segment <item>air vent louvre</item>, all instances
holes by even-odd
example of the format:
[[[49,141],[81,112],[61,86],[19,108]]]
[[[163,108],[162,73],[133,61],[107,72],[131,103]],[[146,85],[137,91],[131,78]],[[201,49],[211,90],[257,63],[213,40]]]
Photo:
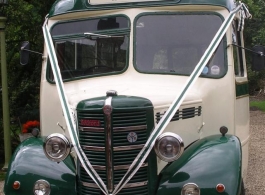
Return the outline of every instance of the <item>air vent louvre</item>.
[[[177,111],[173,117],[172,116],[171,122],[176,121],[182,119],[182,120],[192,118],[196,116],[201,116],[202,111],[202,107],[200,106],[196,107],[183,108],[182,110],[177,110]],[[156,118],[156,123],[160,123],[159,122],[164,115],[166,111],[162,112],[157,112],[155,116]]]

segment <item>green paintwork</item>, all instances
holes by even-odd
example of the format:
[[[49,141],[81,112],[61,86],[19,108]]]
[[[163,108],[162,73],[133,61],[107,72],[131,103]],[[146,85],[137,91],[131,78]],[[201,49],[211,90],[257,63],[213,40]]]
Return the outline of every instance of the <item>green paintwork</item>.
[[[63,162],[59,163],[53,162],[48,159],[45,155],[43,151],[43,141],[41,138],[37,138],[33,137],[26,140],[19,145],[14,154],[11,160],[8,171],[6,177],[5,186],[4,191],[6,195],[17,195],[15,194],[24,195],[28,195],[33,194],[33,190],[34,184],[38,179],[43,179],[49,182],[51,186],[51,195],[62,195],[69,194],[73,195],[76,194],[75,185],[76,181],[75,170],[75,165],[73,160],[70,156],[66,158]],[[16,190],[12,189],[12,185],[14,181],[19,181],[21,185],[20,189]]]
[[[57,0],[53,5],[49,13],[49,17],[51,17],[62,14],[75,12],[90,11],[103,10],[118,9],[122,9],[138,7],[147,7],[164,6],[185,5],[212,5],[221,6],[227,8],[228,10],[232,10],[235,6],[234,4],[234,0],[171,0],[159,1],[149,2],[121,3],[117,4],[95,5],[90,5],[87,0]]]
[[[213,135],[215,136],[210,136],[197,141],[186,149],[181,157],[176,161],[167,166],[161,173],[159,177],[160,179],[157,195],[180,195],[182,187],[187,183],[195,183],[200,187],[201,195],[238,195],[240,187],[241,181],[241,147],[240,142],[237,137],[229,135],[224,136],[220,135]],[[219,194],[215,189],[216,185],[220,183],[225,184],[225,192]]]
[[[244,83],[242,84],[238,83],[238,85],[236,82],[236,97],[244,96],[249,95],[249,87],[248,83]]]
[[[144,98],[132,96],[114,96],[112,99],[112,106],[114,110],[117,109],[124,109],[128,110],[129,107],[129,109],[133,109],[137,108],[138,109],[143,108],[147,109],[148,108],[153,109],[153,106],[150,100]],[[78,103],[77,107],[77,111],[80,110],[84,111],[85,110],[97,110],[102,109],[105,103],[106,96],[102,96],[104,97],[99,97],[86,100],[84,100]]]

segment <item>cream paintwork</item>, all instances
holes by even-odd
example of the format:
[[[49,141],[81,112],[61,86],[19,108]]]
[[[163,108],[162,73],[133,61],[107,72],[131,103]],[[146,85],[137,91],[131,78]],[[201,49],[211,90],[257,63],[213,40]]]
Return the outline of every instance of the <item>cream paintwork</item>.
[[[180,109],[197,105],[202,105],[202,115],[191,119],[187,119],[170,123],[165,131],[175,132],[181,135],[186,146],[194,140],[210,135],[219,133],[219,129],[222,125],[228,127],[230,134],[236,134],[239,126],[235,125],[235,119],[236,113],[234,108],[242,108],[240,102],[236,101],[235,92],[235,80],[232,56],[232,48],[228,46],[228,68],[227,73],[223,78],[217,79],[213,79],[199,78],[189,92]],[[65,92],[68,97],[70,106],[74,110],[78,102],[82,100],[100,96],[105,96],[107,90],[116,90],[119,95],[139,96],[147,98],[151,100],[154,106],[155,112],[166,109],[177,95],[188,77],[173,75],[143,74],[136,71],[133,66],[133,49],[130,49],[129,62],[129,67],[123,74],[116,75],[83,79],[65,83]],[[40,97],[41,97],[40,105],[41,111],[41,129],[42,135],[48,135],[56,132],[61,133],[65,132],[58,124],[64,128],[66,128],[61,106],[56,88],[54,84],[50,84],[46,79],[46,66],[47,62],[44,58],[42,70],[41,89]],[[229,14],[227,10],[213,6],[175,6],[177,7],[149,8],[142,8],[117,11],[85,12],[73,14],[57,16],[49,20],[49,27],[59,20],[64,19],[75,19],[79,17],[83,18],[100,16],[104,15],[121,14],[127,15],[131,20],[130,48],[133,48],[133,18],[143,12],[172,11],[216,11],[225,17]],[[242,136],[248,135],[248,129],[247,124],[240,123],[245,127],[242,128],[245,133]],[[231,28],[227,33],[227,42],[231,43]],[[247,148],[248,144],[245,144],[243,149],[244,155],[244,160],[247,153]],[[164,164],[159,162],[158,171],[163,168]],[[46,49],[43,55],[47,55]],[[246,165],[245,160],[242,165]]]

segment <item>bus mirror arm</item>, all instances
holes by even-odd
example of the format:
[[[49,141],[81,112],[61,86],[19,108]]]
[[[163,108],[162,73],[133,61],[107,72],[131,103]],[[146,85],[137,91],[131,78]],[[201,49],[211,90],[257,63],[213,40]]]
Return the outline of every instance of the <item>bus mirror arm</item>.
[[[261,71],[265,69],[265,48],[264,46],[256,45],[251,49],[246,48],[232,43],[233,44],[229,44],[235,46],[242,49],[252,52],[252,65],[251,67],[252,71]]]
[[[44,54],[34,51],[30,50],[30,43],[27,41],[23,41],[25,42],[22,42],[20,49],[20,63],[21,65],[25,65],[28,64],[29,58],[29,53],[33,53],[42,55]]]
[[[230,44],[231,45],[238,47],[247,51],[249,51],[253,53],[254,54],[256,54],[261,57],[265,57],[265,55],[263,51],[257,51],[253,50],[240,46],[236,44],[232,44],[234,43]]]
[[[33,53],[39,54],[42,55],[42,53],[31,50],[25,49],[26,48],[21,48],[21,50],[26,51]]]

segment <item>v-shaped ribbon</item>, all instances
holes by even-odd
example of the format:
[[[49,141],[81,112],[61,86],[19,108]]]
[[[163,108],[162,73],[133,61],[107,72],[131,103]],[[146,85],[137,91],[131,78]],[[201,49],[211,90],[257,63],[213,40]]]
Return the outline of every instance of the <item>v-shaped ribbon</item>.
[[[60,100],[67,126],[68,131],[70,135],[71,141],[78,157],[83,167],[89,175],[102,191],[105,195],[116,195],[129,181],[134,175],[138,171],[142,164],[148,156],[154,145],[157,138],[163,131],[166,127],[175,113],[179,108],[185,97],[189,89],[191,88],[214,53],[232,22],[235,16],[238,11],[245,12],[249,13],[246,7],[243,3],[239,3],[239,5],[232,11],[228,15],[217,32],[207,49],[196,66],[189,78],[188,78],[181,91],[176,97],[169,108],[155,128],[148,139],[146,143],[131,165],[127,172],[115,188],[113,192],[109,193],[104,183],[91,164],[81,148],[78,139],[76,128],[76,124],[74,119],[74,115],[71,111],[68,102],[67,97],[64,91],[64,87],[58,64],[58,62],[54,48],[53,42],[47,24],[47,19],[43,26],[43,30],[45,42],[52,69],[58,92]],[[241,18],[245,19],[244,17]]]

